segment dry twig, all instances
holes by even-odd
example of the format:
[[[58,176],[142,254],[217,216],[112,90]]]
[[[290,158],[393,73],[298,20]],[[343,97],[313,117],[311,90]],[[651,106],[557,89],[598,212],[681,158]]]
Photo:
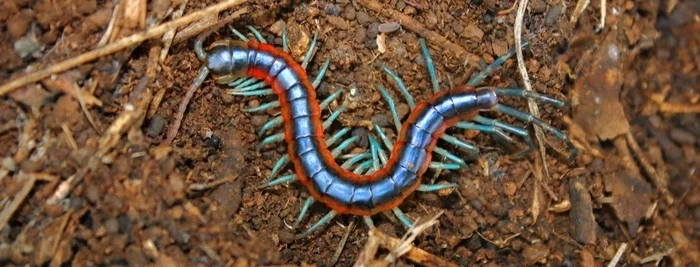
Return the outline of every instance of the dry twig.
[[[521,74],[526,91],[532,91],[532,86],[525,65],[522,49],[522,31],[524,14],[529,0],[522,0],[518,7],[514,29],[517,64]],[[544,143],[545,145],[544,139],[545,140],[543,131],[540,126],[533,125],[536,138],[539,144],[540,154],[546,177],[550,178],[548,167],[546,163],[546,157]],[[535,100],[531,98],[527,98],[530,113],[536,118],[540,118],[539,109]]]
[[[14,90],[30,83],[37,82],[54,74],[65,71],[103,56],[108,55],[138,44],[146,40],[158,37],[162,35],[169,30],[184,26],[212,14],[217,14],[222,11],[246,2],[246,0],[229,0],[192,13],[177,20],[162,24],[158,26],[124,38],[118,41],[82,54],[77,56],[53,65],[45,69],[34,72],[22,77],[14,79],[0,87],[0,97]]]
[[[346,233],[342,239],[338,247],[330,261],[328,262],[327,266],[335,266],[338,261],[346,243],[350,234],[354,228],[355,222],[354,218],[347,228],[347,232]]]
[[[608,267],[613,267],[617,265],[617,264],[620,260],[627,247],[627,243],[622,243],[620,247],[618,249],[613,258],[609,263],[607,266]]]
[[[33,175],[28,175],[27,179],[24,183],[23,187],[20,190],[15,196],[8,206],[0,212],[0,229],[3,229],[12,216],[14,214],[21,204],[24,201],[35,185],[36,179]]]

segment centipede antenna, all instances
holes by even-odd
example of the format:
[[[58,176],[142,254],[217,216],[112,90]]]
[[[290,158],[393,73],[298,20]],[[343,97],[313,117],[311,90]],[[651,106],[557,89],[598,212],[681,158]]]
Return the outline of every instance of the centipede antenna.
[[[300,211],[297,218],[292,227],[292,230],[296,229],[303,220],[312,204],[316,201],[315,200],[314,198],[310,196],[310,197],[307,198]]]
[[[232,89],[233,91],[240,92],[252,91],[254,90],[261,89],[267,86],[267,85],[264,80],[259,82],[251,85],[244,86],[246,85],[239,85]]]
[[[438,170],[438,172],[442,170],[442,169],[451,170],[457,170],[461,168],[462,167],[458,164],[451,163],[435,162],[431,162],[429,166],[429,168]]]
[[[248,38],[240,32],[234,28],[230,25],[229,24],[229,29],[241,40],[245,42],[249,41],[248,40]]]
[[[309,63],[316,45],[317,43],[318,31],[319,30],[315,31],[313,38],[309,47],[304,57],[304,59],[301,65],[303,69],[306,69]]]
[[[274,93],[272,89],[265,89],[263,90],[257,90],[253,91],[239,92],[230,90],[226,90],[227,93],[232,95],[249,96],[258,96],[271,95]]]
[[[194,49],[195,53],[200,61],[205,61],[207,57],[206,53],[203,47],[203,43],[206,36],[205,35],[201,35],[201,36],[197,38],[194,45]]]
[[[298,178],[296,174],[291,174],[289,175],[283,176],[281,177],[268,182],[258,187],[258,189],[260,189],[276,185],[289,182],[293,182],[298,180]]]
[[[503,55],[498,58],[492,63],[485,68],[479,73],[475,76],[469,80],[468,85],[472,86],[476,86],[481,83],[484,79],[505,62],[508,58],[512,57],[515,53],[515,48],[511,48],[507,53]],[[523,48],[527,47],[530,44],[527,42],[523,42],[522,45]]]
[[[502,104],[498,104],[494,106],[494,110],[498,111],[504,114],[510,115],[524,122],[531,123],[541,127],[545,130],[549,132],[559,139],[566,143],[567,148],[570,152],[569,160],[575,158],[578,153],[578,151],[565,134],[557,129],[548,124],[545,123],[531,114],[526,112],[521,111],[511,107]]]
[[[378,135],[385,145],[389,150],[393,150],[393,145],[386,135],[381,127],[375,124],[374,127],[375,133],[376,131]]]
[[[409,229],[413,226],[413,224],[409,218],[397,207],[396,207],[392,209],[392,210],[396,217]]]
[[[358,162],[371,157],[371,153],[363,153],[354,156],[344,162],[341,166],[341,168],[346,169],[350,168],[351,167]]]
[[[353,171],[356,174],[360,174],[369,169],[372,167],[373,162],[372,160],[368,160],[359,164]]]
[[[373,162],[372,170],[377,171],[380,167],[380,162],[378,156],[378,151],[382,149],[379,145],[379,144],[375,138],[370,135],[368,135],[370,146],[372,158],[372,164]]]
[[[343,89],[338,89],[340,90],[335,91],[320,103],[320,109],[322,110],[328,107],[332,101],[334,101],[343,91]]]
[[[342,151],[348,147],[353,143],[359,138],[358,136],[354,136],[345,140],[334,149],[331,152],[334,158],[338,157]]]
[[[467,165],[464,160],[442,148],[438,147],[435,147],[433,151],[434,152],[445,157],[446,158],[464,167],[465,169],[467,166]]]
[[[286,27],[286,23],[282,23],[282,39],[283,51],[289,53],[290,50],[289,49],[288,39]]]
[[[326,129],[337,119],[342,112],[346,110],[346,108],[345,106],[341,106],[332,113],[331,114],[323,123],[323,128]]]
[[[531,98],[540,102],[552,105],[558,108],[562,108],[567,104],[563,101],[544,94],[538,93],[533,91],[529,91],[521,88],[501,88],[485,87],[480,89],[486,89],[494,91],[498,96],[509,96]]]
[[[365,223],[370,229],[374,229],[375,227],[374,223],[373,222],[373,221],[370,216],[363,216],[363,219]]]
[[[269,144],[277,142],[280,142],[284,140],[284,133],[278,133],[267,137],[261,141],[257,148],[257,151],[259,151],[264,147]]]
[[[261,43],[267,43],[267,42],[263,37],[261,33],[256,29],[253,27],[249,25],[246,25],[246,26]]]
[[[275,101],[270,102],[260,105],[261,106],[246,109],[242,109],[242,111],[250,113],[256,112],[263,111],[279,107],[280,106],[280,102],[279,100],[275,100]]]
[[[382,64],[382,68],[395,82],[399,88],[399,89],[405,98],[407,102],[412,111],[415,108],[416,104],[412,96],[408,91],[406,87],[400,77],[394,72],[386,66],[387,65]]]
[[[459,122],[455,124],[456,125],[454,126],[462,129],[479,131],[494,134],[510,142],[515,142],[511,137],[504,133],[501,129],[496,127],[492,125],[486,125],[478,124],[470,122]]]
[[[344,135],[348,133],[351,129],[350,127],[346,127],[338,131],[326,140],[326,144],[328,148],[329,147],[333,145],[336,142],[341,139]]]
[[[428,48],[426,44],[425,39],[421,38],[419,40],[419,46],[420,44],[422,54],[426,61],[426,64],[429,74],[433,91],[435,93],[439,91],[439,83],[433,61]]]
[[[289,156],[290,155],[286,154],[279,158],[273,167],[268,177],[268,181],[271,181],[274,177],[278,176],[277,175],[288,162],[289,164],[290,158]]]
[[[479,153],[478,148],[472,145],[467,143],[456,137],[446,134],[440,135],[440,139],[442,139],[450,143],[455,145],[460,148],[468,151],[473,152],[478,154]]]
[[[322,80],[322,79],[327,71],[330,64],[331,58],[329,55],[327,58],[316,77],[312,83],[313,88],[317,88],[320,84]]]
[[[430,192],[442,190],[450,188],[456,188],[458,184],[453,183],[449,183],[447,184],[434,184],[430,185],[422,184],[417,188],[418,191],[423,192]]]
[[[261,127],[257,133],[258,136],[260,136],[264,135],[267,131],[268,130],[281,125],[283,124],[283,118],[279,115],[268,121]]]
[[[307,236],[311,233],[318,229],[320,227],[330,222],[337,214],[336,210],[331,210],[330,212],[326,214],[326,215],[313,225],[312,226],[302,233],[296,236],[297,239],[303,238]]]
[[[394,121],[397,131],[397,133],[399,133],[401,129],[401,123],[396,110],[395,103],[393,99],[389,94],[387,90],[382,86],[378,84],[374,84],[379,90],[381,94],[384,98],[388,105]]]

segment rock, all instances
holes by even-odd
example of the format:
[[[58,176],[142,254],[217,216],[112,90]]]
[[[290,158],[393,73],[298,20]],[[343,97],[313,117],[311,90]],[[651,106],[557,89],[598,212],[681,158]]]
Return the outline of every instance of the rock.
[[[335,27],[340,29],[345,30],[349,29],[349,27],[347,23],[343,18],[336,16],[327,16],[326,18],[327,22]]]
[[[361,11],[356,14],[356,18],[359,24],[360,23],[362,25],[367,25],[369,24],[371,19],[370,18],[368,14],[362,11]]]
[[[470,24],[462,30],[461,35],[461,36],[479,41],[483,39],[484,33],[477,25],[473,24]]]
[[[569,187],[570,200],[572,208],[569,214],[571,222],[574,224],[574,228],[571,234],[574,239],[583,244],[594,244],[596,241],[596,234],[595,230],[597,226],[593,212],[593,204],[587,188],[585,178],[581,177],[575,177],[570,180]]]

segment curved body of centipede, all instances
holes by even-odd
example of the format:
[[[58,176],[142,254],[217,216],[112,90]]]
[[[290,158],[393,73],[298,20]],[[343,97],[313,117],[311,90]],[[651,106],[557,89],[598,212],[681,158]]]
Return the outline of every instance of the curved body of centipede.
[[[455,184],[421,184],[421,179],[427,169],[457,169],[467,165],[463,160],[437,145],[438,138],[462,148],[476,152],[476,148],[455,137],[445,134],[446,129],[453,126],[496,134],[512,141],[503,131],[511,132],[524,137],[531,151],[532,143],[526,130],[478,115],[480,110],[495,110],[541,126],[569,144],[565,135],[527,113],[499,104],[498,95],[530,97],[561,106],[563,102],[539,94],[517,89],[474,88],[486,75],[505,61],[510,55],[503,56],[465,85],[448,90],[440,90],[430,54],[422,39],[421,46],[428,68],[435,94],[426,102],[416,104],[398,76],[385,66],[383,68],[397,84],[412,110],[406,122],[400,123],[393,100],[384,87],[377,86],[388,103],[399,135],[392,145],[380,127],[374,126],[376,133],[390,152],[388,156],[375,137],[369,136],[371,151],[357,155],[350,155],[341,166],[336,161],[340,155],[356,138],[348,138],[331,150],[329,149],[350,130],[346,127],[325,140],[324,132],[345,108],[338,108],[324,123],[321,112],[339,95],[340,91],[333,94],[319,104],[315,89],[320,82],[330,62],[329,57],[313,83],[307,76],[305,69],[311,57],[316,41],[316,34],[303,63],[297,63],[287,52],[286,32],[283,31],[283,51],[266,43],[259,32],[249,27],[259,41],[250,40],[238,31],[232,29],[243,41],[226,40],[215,42],[205,51],[200,38],[195,45],[195,51],[204,64],[194,86],[199,86],[211,71],[217,83],[230,85],[229,94],[248,96],[276,95],[278,100],[247,110],[253,112],[279,107],[282,114],[266,123],[258,133],[262,135],[275,127],[282,126],[284,131],[262,139],[261,146],[276,142],[286,141],[288,153],[276,163],[266,187],[292,181],[299,181],[310,193],[293,227],[298,226],[312,204],[317,200],[332,210],[298,237],[304,237],[339,214],[362,215],[369,226],[374,227],[370,216],[380,212],[391,211],[409,228],[412,224],[398,207],[414,191],[433,191],[456,186]],[[288,162],[293,162],[294,174],[274,178]],[[432,162],[433,151],[452,163]]]

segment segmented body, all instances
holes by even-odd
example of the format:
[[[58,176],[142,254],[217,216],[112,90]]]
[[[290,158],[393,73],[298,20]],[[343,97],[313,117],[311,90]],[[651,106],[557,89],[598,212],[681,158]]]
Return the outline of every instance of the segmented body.
[[[261,44],[251,39],[246,45],[226,45],[213,48],[208,60],[210,70],[222,69],[218,64],[230,58],[229,62],[242,62],[242,65],[224,69],[219,75],[228,75],[234,72],[244,71],[249,76],[265,81],[279,98],[288,153],[300,182],[305,186],[313,197],[338,212],[365,216],[392,209],[397,206],[419,186],[421,177],[426,171],[431,160],[432,151],[438,139],[446,129],[461,119],[470,119],[481,109],[489,108],[496,104],[497,96],[493,91],[483,90],[478,92],[473,88],[465,86],[436,94],[428,101],[420,104],[413,110],[408,119],[403,125],[388,162],[384,167],[369,175],[359,175],[341,168],[337,163],[325,143],[321,113],[314,89],[302,67],[288,55],[267,44]]]
[[[498,103],[499,96],[526,97],[561,107],[566,103],[551,97],[522,89],[474,88],[489,74],[515,53],[513,49],[501,56],[470,80],[466,85],[447,90],[441,90],[432,59],[424,40],[420,40],[421,51],[425,59],[434,95],[426,102],[416,104],[399,76],[386,66],[381,67],[396,84],[412,111],[403,123],[398,116],[394,100],[383,86],[375,85],[388,105],[395,126],[399,133],[394,144],[388,139],[381,127],[375,125],[373,131],[391,153],[388,158],[378,139],[369,134],[370,151],[350,156],[339,166],[335,161],[358,137],[342,138],[351,128],[343,128],[324,140],[324,132],[346,107],[340,106],[326,120],[321,122],[321,113],[343,90],[332,93],[319,104],[315,89],[320,83],[330,63],[330,57],[324,63],[314,81],[310,81],[305,70],[316,44],[316,33],[301,65],[290,56],[284,26],[282,30],[283,51],[265,43],[260,32],[248,26],[258,41],[250,40],[235,29],[230,28],[242,41],[223,40],[215,42],[205,51],[202,37],[195,44],[195,51],[199,59],[205,62],[191,88],[199,88],[211,71],[217,83],[229,85],[228,94],[247,96],[276,95],[278,99],[243,111],[256,112],[279,107],[281,115],[267,121],[257,133],[262,136],[268,131],[282,126],[282,133],[273,134],[261,140],[259,148],[275,142],[286,142],[288,153],[276,162],[269,176],[270,180],[260,187],[266,187],[299,180],[308,190],[311,196],[306,199],[292,228],[297,227],[316,200],[331,208],[330,212],[296,237],[304,237],[329,222],[338,214],[361,215],[368,227],[375,227],[370,216],[379,212],[391,210],[404,225],[410,228],[414,223],[397,207],[415,191],[429,192],[458,186],[454,183],[438,184],[421,184],[421,178],[429,167],[435,170],[436,176],[443,170],[456,170],[467,166],[462,158],[437,145],[438,138],[461,149],[479,154],[476,147],[444,132],[449,127],[481,131],[511,142],[515,142],[506,132],[521,136],[529,148],[517,155],[524,155],[533,150],[534,146],[527,129],[478,115],[479,109],[488,109],[512,116],[521,121],[537,125],[564,142],[571,151],[571,158],[575,157],[576,150],[565,134],[528,113]],[[294,174],[276,177],[290,161],[294,166]],[[441,156],[442,161],[431,161],[433,152]],[[353,171],[346,169],[355,166]]]

